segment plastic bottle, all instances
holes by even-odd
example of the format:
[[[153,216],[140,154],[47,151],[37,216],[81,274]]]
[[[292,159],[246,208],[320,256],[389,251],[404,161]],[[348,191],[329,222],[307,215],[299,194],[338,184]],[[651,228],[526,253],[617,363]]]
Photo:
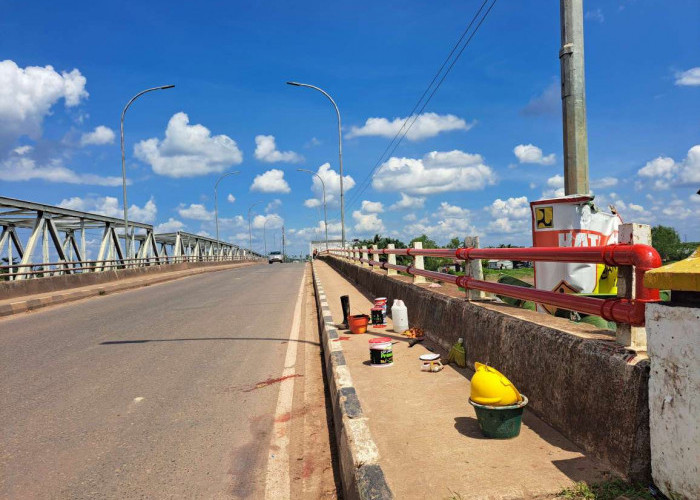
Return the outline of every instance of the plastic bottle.
[[[409,327],[407,309],[405,305],[402,300],[395,299],[391,309],[392,315],[393,327],[394,331],[398,333],[402,333],[410,328]]]

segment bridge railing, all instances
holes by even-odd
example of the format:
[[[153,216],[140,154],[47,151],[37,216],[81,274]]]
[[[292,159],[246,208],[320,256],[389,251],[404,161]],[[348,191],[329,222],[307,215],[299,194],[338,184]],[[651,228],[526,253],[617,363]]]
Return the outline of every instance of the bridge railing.
[[[413,275],[454,284],[467,290],[476,290],[601,317],[618,324],[640,327],[644,325],[645,303],[659,301],[659,290],[644,287],[643,280],[644,272],[661,266],[661,257],[652,246],[640,244],[615,244],[597,247],[480,248],[436,249],[409,248],[403,249],[388,248],[384,249],[375,248],[331,249],[326,253],[377,269],[398,271]],[[551,291],[492,282],[483,279],[475,273],[469,271],[465,277],[424,269],[423,257],[443,257],[469,262],[491,259],[542,262],[589,263],[632,268],[632,283],[618,288],[625,289],[625,296],[612,298],[598,298],[584,295],[559,293]],[[398,254],[413,257],[413,265],[397,265],[395,259]],[[390,256],[387,261],[378,260],[380,255]],[[626,274],[619,272],[618,279]]]
[[[165,265],[189,262],[223,262],[248,260],[242,255],[191,255],[187,256],[165,256],[142,258],[99,260],[42,262],[23,265],[17,264],[0,266],[0,280],[12,280],[20,278],[45,277],[88,272],[99,272],[112,269],[122,269],[160,265]]]

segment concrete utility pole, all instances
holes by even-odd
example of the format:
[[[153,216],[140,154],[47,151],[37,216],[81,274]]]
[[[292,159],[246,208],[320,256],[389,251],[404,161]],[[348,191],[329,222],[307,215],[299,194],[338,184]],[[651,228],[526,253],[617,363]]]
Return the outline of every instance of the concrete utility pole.
[[[587,137],[585,87],[583,17],[583,0],[560,0],[561,48],[559,53],[561,73],[561,89],[563,120],[563,135],[565,194],[589,194],[588,142]]]
[[[285,228],[283,224],[282,229],[282,233],[281,238],[282,238],[281,242],[282,246],[282,256],[283,262],[286,260],[285,255]]]

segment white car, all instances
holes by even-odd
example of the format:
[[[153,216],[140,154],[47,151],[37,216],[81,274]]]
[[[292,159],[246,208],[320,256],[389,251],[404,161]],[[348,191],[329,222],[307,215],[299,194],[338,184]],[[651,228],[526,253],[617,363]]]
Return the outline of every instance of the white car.
[[[271,251],[268,257],[268,261],[270,265],[274,262],[284,263],[283,262],[283,257],[280,251]]]

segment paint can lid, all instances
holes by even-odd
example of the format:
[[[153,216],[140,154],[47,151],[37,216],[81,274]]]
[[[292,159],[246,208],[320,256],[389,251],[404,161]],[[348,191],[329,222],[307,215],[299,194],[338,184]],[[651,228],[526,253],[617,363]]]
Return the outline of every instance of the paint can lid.
[[[429,353],[419,356],[419,360],[426,361],[434,361],[440,358],[440,354],[438,353]]]
[[[379,337],[371,339],[369,341],[370,344],[384,343],[391,342],[391,339],[388,337]]]

